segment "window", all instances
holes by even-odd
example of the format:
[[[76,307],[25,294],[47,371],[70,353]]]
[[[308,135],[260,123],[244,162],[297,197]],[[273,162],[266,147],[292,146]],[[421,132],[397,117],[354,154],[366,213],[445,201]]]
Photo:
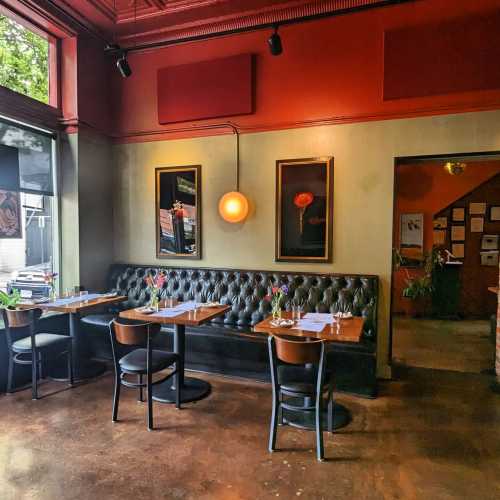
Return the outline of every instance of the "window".
[[[49,103],[49,43],[47,39],[32,31],[0,13],[0,85],[44,103]]]
[[[57,200],[55,196],[54,167],[54,138],[49,134],[7,121],[0,120],[0,288],[5,290],[13,287],[37,295],[45,295],[47,291],[43,284],[43,275],[49,271],[57,271]]]

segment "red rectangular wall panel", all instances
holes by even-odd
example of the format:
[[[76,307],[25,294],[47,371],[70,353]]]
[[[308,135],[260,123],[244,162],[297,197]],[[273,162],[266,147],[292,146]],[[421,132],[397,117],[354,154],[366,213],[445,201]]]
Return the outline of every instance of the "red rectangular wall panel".
[[[435,24],[431,24],[386,31],[384,39],[384,100],[427,96],[460,92],[495,89],[500,89],[500,11],[495,11],[487,16],[476,16]]]
[[[185,65],[162,68],[158,70],[158,119],[160,124],[164,124],[202,119],[248,114],[253,113],[253,97],[252,54],[244,54],[235,56]]]

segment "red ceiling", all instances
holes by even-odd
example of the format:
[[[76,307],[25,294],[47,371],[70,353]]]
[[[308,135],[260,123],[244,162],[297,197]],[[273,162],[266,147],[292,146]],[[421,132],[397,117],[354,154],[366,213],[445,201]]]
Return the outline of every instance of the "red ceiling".
[[[348,9],[387,4],[392,0],[49,0],[43,0],[39,3],[52,4],[64,11],[72,18],[109,39],[113,38],[123,46],[128,46],[166,40],[175,40],[244,28],[249,28],[271,23],[277,23],[305,16],[328,13]]]

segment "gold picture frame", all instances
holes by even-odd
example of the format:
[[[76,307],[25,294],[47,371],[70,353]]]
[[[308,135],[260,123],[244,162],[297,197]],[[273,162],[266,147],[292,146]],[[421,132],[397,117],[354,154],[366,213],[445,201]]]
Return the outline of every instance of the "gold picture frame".
[[[276,160],[276,224],[275,247],[275,261],[282,262],[328,263],[332,261],[333,229],[334,158],[330,157],[323,157],[280,160]]]
[[[189,166],[167,167],[159,167],[155,169],[155,206],[156,228],[156,252],[158,258],[175,259],[201,259],[201,165],[191,165]]]

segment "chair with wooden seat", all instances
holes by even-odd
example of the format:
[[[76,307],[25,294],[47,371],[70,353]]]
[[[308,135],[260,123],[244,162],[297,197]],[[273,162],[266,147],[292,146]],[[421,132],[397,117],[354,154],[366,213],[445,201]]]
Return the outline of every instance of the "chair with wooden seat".
[[[72,338],[66,335],[38,332],[38,321],[42,313],[41,309],[13,310],[4,308],[2,311],[5,328],[9,359],[8,370],[7,393],[14,392],[14,374],[16,365],[32,365],[32,399],[38,399],[38,380],[43,378],[42,371],[43,364],[46,360],[63,355],[67,356],[68,375],[69,385],[73,387],[72,348]],[[19,337],[19,332],[25,335],[27,329],[30,336]]]
[[[153,410],[152,387],[172,377],[182,369],[181,360],[178,354],[152,348],[152,340],[159,333],[161,325],[154,323],[146,323],[126,320],[118,318],[109,323],[113,359],[115,371],[115,379],[112,418],[113,423],[117,421],[121,386],[139,389],[139,401],[143,401],[143,389],[147,388],[148,418],[148,430],[153,430]],[[164,377],[153,382],[152,375],[173,366],[176,367]],[[119,356],[120,345],[139,347],[121,357]],[[181,389],[179,384],[176,384],[176,408],[180,408]],[[136,383],[126,379],[127,375],[138,377]],[[145,374],[147,382],[142,382]]]
[[[321,340],[292,340],[278,335],[268,336],[268,342],[273,395],[273,400],[269,442],[269,451],[275,451],[278,421],[283,425],[283,409],[288,413],[309,412],[314,412],[316,437],[317,457],[319,461],[324,461],[324,452],[322,414],[324,401],[324,394],[327,393],[328,409],[328,431],[333,432],[333,395],[332,376],[326,370],[325,343]],[[288,422],[293,425],[292,421]]]

